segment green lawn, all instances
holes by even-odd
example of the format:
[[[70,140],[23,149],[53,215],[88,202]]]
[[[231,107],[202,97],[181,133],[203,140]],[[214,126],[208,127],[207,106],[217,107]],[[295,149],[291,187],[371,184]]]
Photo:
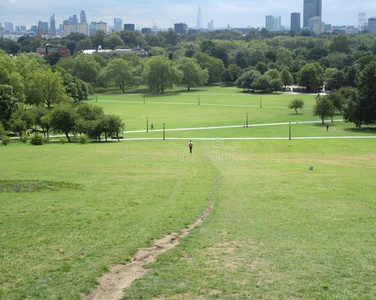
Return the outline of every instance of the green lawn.
[[[376,293],[376,240],[375,231],[376,211],[374,177],[376,169],[375,139],[287,140],[288,125],[275,126],[166,132],[166,136],[184,139],[161,141],[162,132],[125,133],[123,137],[157,137],[161,140],[151,140],[80,144],[60,144],[55,141],[39,147],[13,142],[7,146],[0,145],[1,168],[0,181],[0,299],[77,299],[95,287],[97,277],[104,273],[112,264],[127,263],[138,248],[152,245],[154,239],[181,230],[201,216],[211,198],[215,203],[214,209],[202,225],[195,229],[175,248],[159,256],[157,262],[148,266],[151,270],[145,277],[135,282],[125,295],[125,299],[247,299],[251,298],[280,299],[298,298],[331,299],[335,298],[372,299]],[[123,117],[129,131],[146,129],[146,116],[158,130],[164,121],[169,128],[244,124],[245,114],[249,112],[250,124],[292,121],[293,137],[322,136],[376,135],[372,126],[356,131],[353,125],[340,122],[332,123],[329,131],[321,124],[296,124],[296,120],[318,120],[308,108],[298,115],[285,108],[293,95],[261,95],[263,103],[275,108],[197,105],[197,95],[208,104],[257,105],[260,95],[244,94],[232,88],[211,87],[189,93],[176,91],[164,96],[147,96],[146,103],[129,103],[132,98],[143,101],[143,95],[131,94],[99,95],[97,104],[103,106],[106,113],[116,113]],[[286,137],[286,140],[220,140],[226,137]],[[188,138],[218,138],[218,140],[194,140],[194,154],[188,154]],[[313,107],[314,95],[305,95],[306,107]]]

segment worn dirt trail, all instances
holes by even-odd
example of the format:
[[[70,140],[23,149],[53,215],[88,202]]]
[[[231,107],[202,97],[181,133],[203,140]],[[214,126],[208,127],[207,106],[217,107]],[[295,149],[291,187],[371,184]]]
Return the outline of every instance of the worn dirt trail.
[[[98,280],[99,284],[95,290],[90,295],[83,295],[83,300],[112,300],[121,299],[123,295],[123,290],[131,285],[133,281],[143,276],[148,270],[143,267],[144,265],[155,261],[157,256],[162,253],[177,246],[179,243],[179,239],[188,235],[194,228],[202,223],[209,214],[213,208],[215,202],[211,201],[208,206],[203,215],[187,228],[178,233],[172,233],[160,239],[155,240],[153,246],[148,248],[140,248],[134,256],[129,264],[125,265],[115,265],[111,267],[109,272],[105,274]]]

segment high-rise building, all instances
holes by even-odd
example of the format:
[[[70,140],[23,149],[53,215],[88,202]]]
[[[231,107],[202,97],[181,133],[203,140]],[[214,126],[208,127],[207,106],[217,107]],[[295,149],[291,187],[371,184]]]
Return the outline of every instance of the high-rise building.
[[[199,5],[197,20],[197,29],[202,29],[203,27],[203,26],[202,23],[203,25],[202,19],[201,8]]]
[[[183,35],[187,34],[188,30],[188,28],[187,24],[183,23],[178,23],[174,24],[174,29],[176,33]]]
[[[85,11],[83,9],[80,14],[80,22],[82,23],[86,23],[87,22],[86,15]]]
[[[212,20],[208,22],[208,29],[209,31],[213,31],[214,29],[214,21]]]
[[[2,28],[2,23],[0,21],[0,28]]]
[[[314,17],[322,17],[322,0],[304,0],[303,13],[303,27],[308,27],[308,20]]]
[[[53,14],[50,19],[50,31],[48,31],[52,34],[56,34],[56,28],[55,19],[55,15]]]
[[[91,22],[89,26],[89,36],[93,36],[95,34],[96,30],[96,25],[97,23],[95,22]]]
[[[265,28],[269,31],[276,31],[280,30],[281,26],[281,17],[279,16],[275,16],[267,15],[265,19]]]
[[[11,31],[15,30],[13,28],[13,22],[4,21],[6,22],[4,22],[4,27],[5,31]]]
[[[20,28],[21,31],[26,32],[26,26],[25,25],[21,25]],[[0,22],[0,26],[1,28],[1,24]]]
[[[77,32],[83,34],[87,35],[88,37],[89,33],[89,24],[86,22],[80,22],[82,23],[78,23],[78,25]]]
[[[67,36],[71,34],[72,33],[76,32],[75,29],[75,24],[67,22],[64,22],[63,27],[64,25],[64,36]]]
[[[310,31],[314,31],[313,28],[315,23],[317,23],[321,22],[321,17],[320,17],[316,16],[318,17],[313,17],[308,20],[308,30]]]
[[[107,33],[107,23],[101,21],[97,23],[96,24],[96,31],[100,31],[99,30],[106,32],[104,33]]]
[[[124,24],[124,30],[129,31],[135,31],[135,24]]]
[[[363,30],[363,28],[366,22],[366,13],[364,12],[359,12],[358,15],[358,28],[359,30]]]
[[[38,34],[47,34],[49,32],[48,27],[48,22],[44,22],[40,21],[38,23]]]
[[[300,19],[301,21],[300,17],[300,13],[291,13],[291,30],[295,31],[296,32],[300,32],[300,25],[301,27]]]
[[[122,19],[120,18],[114,18],[114,31],[120,32],[122,29]]]
[[[368,19],[368,31],[372,33],[376,34],[376,17],[372,17]]]
[[[146,34],[151,34],[152,32],[152,28],[141,28],[141,32],[143,35]]]

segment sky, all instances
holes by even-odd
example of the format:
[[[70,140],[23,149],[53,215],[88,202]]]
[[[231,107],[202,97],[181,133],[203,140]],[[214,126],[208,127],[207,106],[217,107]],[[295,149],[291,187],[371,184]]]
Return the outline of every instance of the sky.
[[[114,17],[122,18],[124,23],[136,23],[136,28],[149,27],[155,24],[160,28],[172,28],[174,23],[184,22],[191,28],[195,28],[197,24],[198,9],[201,5],[203,27],[207,29],[207,24],[210,20],[214,20],[214,28],[237,27],[265,27],[265,15],[272,15],[281,16],[283,26],[290,27],[290,12],[300,12],[303,19],[303,0],[286,0],[282,1],[264,0],[184,0],[160,0],[156,1],[148,0],[66,0],[62,1],[40,0],[0,0],[0,22],[4,25],[5,21],[13,22],[14,26],[19,25],[24,25],[28,28],[32,25],[37,25],[38,21],[49,22],[51,15],[55,14],[56,25],[61,24],[66,19],[75,14],[79,17],[81,10],[85,10],[88,22],[107,22],[107,26],[113,26]],[[366,12],[367,19],[376,15],[376,0],[323,0],[323,21],[328,24],[337,25],[358,25],[358,12]]]

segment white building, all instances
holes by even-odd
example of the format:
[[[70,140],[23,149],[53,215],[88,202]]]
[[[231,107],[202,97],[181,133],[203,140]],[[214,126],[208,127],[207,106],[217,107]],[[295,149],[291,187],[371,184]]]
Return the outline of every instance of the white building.
[[[88,23],[84,22],[82,23],[78,23],[78,27],[76,28],[78,28],[77,32],[83,34],[87,35],[88,37],[89,33],[89,27]]]

